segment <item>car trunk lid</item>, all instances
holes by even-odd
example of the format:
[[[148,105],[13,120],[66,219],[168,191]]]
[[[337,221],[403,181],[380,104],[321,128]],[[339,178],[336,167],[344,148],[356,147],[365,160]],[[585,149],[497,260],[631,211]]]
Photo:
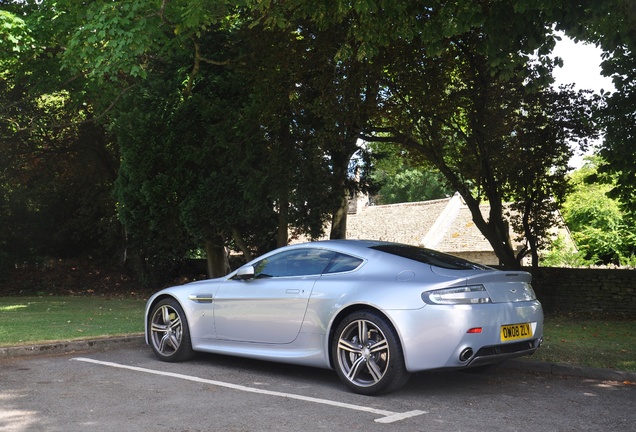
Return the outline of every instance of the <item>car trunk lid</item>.
[[[462,271],[437,268],[431,269],[437,274],[450,277],[460,277],[464,276],[466,285],[483,285],[486,289],[493,303],[517,302],[530,301],[535,300],[536,296],[531,286],[532,276],[529,272],[517,271],[481,270],[475,270]]]

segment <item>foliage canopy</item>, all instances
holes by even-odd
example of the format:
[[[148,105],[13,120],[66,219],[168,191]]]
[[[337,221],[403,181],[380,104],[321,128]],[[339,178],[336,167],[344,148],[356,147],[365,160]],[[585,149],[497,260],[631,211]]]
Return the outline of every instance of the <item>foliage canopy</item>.
[[[628,215],[634,213],[633,123],[625,120],[634,117],[633,8],[627,0],[567,3],[524,0],[430,1],[353,0],[319,1],[96,0],[91,2],[18,0],[4,2],[0,18],[0,223],[4,228],[0,240],[6,262],[37,256],[70,254],[125,258],[152,283],[159,283],[192,251],[206,251],[211,276],[225,273],[227,248],[239,250],[247,257],[289,242],[289,235],[322,236],[326,222],[331,222],[330,237],[345,237],[347,198],[359,189],[374,189],[367,164],[352,168],[352,156],[360,150],[359,139],[401,144],[415,160],[409,163],[437,169],[448,187],[463,194],[476,223],[506,267],[517,267],[525,253],[538,257],[556,208],[568,191],[566,175],[572,140],[581,147],[597,132],[590,118],[597,101],[584,92],[549,88],[552,68],[560,62],[549,57],[556,40],[554,29],[599,44],[605,51],[604,73],[614,76],[619,91],[604,98],[596,118],[605,129],[604,168],[618,179],[613,189]],[[511,225],[523,240],[523,249],[515,250],[508,234]],[[489,202],[490,214],[482,215],[479,204]]]

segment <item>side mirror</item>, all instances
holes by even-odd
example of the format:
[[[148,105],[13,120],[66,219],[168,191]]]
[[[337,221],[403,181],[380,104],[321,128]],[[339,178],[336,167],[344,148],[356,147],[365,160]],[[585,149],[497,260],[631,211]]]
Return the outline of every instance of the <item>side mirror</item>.
[[[241,280],[249,280],[254,278],[255,272],[254,267],[250,265],[246,266],[244,266],[238,269],[236,275],[235,274],[236,279]]]

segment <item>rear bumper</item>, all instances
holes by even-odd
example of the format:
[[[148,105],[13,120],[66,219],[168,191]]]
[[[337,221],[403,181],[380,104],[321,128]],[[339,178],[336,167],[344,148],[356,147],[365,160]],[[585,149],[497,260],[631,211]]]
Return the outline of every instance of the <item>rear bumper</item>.
[[[539,301],[528,302],[453,306],[427,306],[417,311],[392,311],[391,317],[400,335],[407,370],[411,372],[436,369],[456,369],[496,363],[512,358],[532,354],[540,346],[543,336],[543,313]],[[527,339],[511,341],[502,341],[502,326],[528,322],[533,331]],[[469,331],[478,328],[477,332]]]
[[[513,343],[483,347],[478,350],[471,359],[467,362],[466,367],[474,367],[496,363],[499,363],[506,360],[522,356],[531,355],[538,349],[542,342],[542,338],[539,338],[530,340]]]

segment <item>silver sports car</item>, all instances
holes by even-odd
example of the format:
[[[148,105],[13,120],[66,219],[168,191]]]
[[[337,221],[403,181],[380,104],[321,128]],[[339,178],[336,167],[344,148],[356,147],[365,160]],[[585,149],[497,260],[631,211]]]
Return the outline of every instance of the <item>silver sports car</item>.
[[[434,369],[483,368],[506,359],[533,353],[541,344],[543,332],[543,311],[531,286],[531,274],[517,271],[500,271],[431,250],[402,244],[377,241],[333,240],[287,246],[263,255],[222,278],[201,281],[164,289],[148,299],[145,313],[146,341],[161,361],[184,361],[196,351],[232,355],[318,367],[335,369],[340,379],[354,392],[370,395],[391,392],[404,385],[412,372]]]

